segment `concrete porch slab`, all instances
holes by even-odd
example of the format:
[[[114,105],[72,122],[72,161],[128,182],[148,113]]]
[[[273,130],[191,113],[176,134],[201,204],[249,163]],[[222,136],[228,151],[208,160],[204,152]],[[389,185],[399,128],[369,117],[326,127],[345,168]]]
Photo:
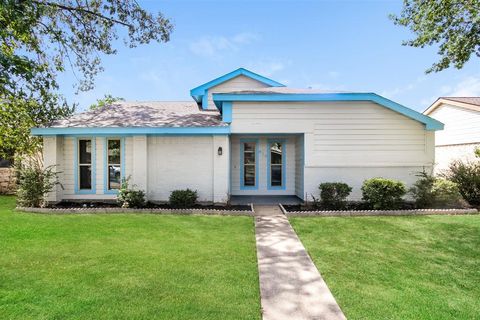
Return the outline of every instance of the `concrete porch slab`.
[[[287,196],[279,195],[266,196],[264,195],[256,195],[252,196],[248,195],[232,195],[230,198],[230,203],[233,205],[247,205],[253,203],[253,204],[268,205],[278,205],[279,203],[291,205],[299,204],[303,203],[303,200],[294,195],[285,195]]]

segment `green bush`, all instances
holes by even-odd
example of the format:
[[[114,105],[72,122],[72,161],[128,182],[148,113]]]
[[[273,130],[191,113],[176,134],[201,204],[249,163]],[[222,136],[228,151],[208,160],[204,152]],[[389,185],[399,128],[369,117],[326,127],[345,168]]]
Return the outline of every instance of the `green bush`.
[[[443,173],[443,176],[449,180],[457,184],[460,193],[465,200],[471,205],[477,206],[480,205],[480,161],[462,161],[458,160],[451,163],[447,171]]]
[[[186,189],[182,190],[176,190],[172,191],[169,198],[169,202],[172,207],[177,208],[187,208],[191,207],[195,205],[198,197],[197,191],[194,191],[189,189]]]
[[[352,189],[348,184],[340,182],[330,182],[326,183],[322,183],[319,185],[321,202],[322,207],[326,209],[333,210],[340,210],[345,209],[346,205],[346,199],[349,195],[351,193]]]
[[[17,205],[23,207],[42,207],[46,205],[45,198],[50,191],[58,184],[57,175],[55,171],[55,166],[49,166],[45,168],[40,163],[33,161],[23,161],[17,160],[15,166],[17,181]]]
[[[450,207],[458,205],[461,200],[461,196],[457,184],[442,178],[437,178],[423,171],[418,174],[420,178],[415,183],[410,190],[410,192],[418,208]]]
[[[364,181],[361,189],[363,195],[363,199],[370,208],[377,210],[398,209],[402,203],[402,198],[406,193],[406,188],[404,183],[397,180],[381,178],[372,178]]]
[[[145,206],[145,193],[143,190],[139,190],[135,189],[135,186],[130,187],[129,183],[129,179],[122,179],[122,184],[117,197],[117,201],[121,206],[123,208],[141,208]]]

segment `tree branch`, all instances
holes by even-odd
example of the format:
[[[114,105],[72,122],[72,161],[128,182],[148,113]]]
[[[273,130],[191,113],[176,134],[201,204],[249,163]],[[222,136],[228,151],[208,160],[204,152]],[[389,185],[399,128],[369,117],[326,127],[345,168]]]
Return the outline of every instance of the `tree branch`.
[[[32,2],[38,4],[38,5],[42,5],[54,7],[64,10],[68,11],[73,12],[79,11],[88,14],[93,15],[102,19],[118,24],[120,24],[127,27],[131,27],[131,25],[129,24],[113,18],[108,17],[93,11],[80,7],[72,7],[56,3],[50,2],[45,2],[33,0]]]

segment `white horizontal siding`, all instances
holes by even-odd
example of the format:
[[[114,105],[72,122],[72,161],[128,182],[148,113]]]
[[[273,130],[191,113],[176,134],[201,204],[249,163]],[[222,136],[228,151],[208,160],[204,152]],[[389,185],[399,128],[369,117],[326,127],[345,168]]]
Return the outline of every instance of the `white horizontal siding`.
[[[240,75],[236,77],[222,83],[209,89],[208,90],[208,109],[216,109],[216,108],[213,102],[212,95],[213,93],[217,93],[237,91],[269,87],[269,86],[263,83],[243,75]]]
[[[433,133],[425,130],[424,125],[398,113],[371,102],[247,102],[234,102],[232,113],[232,133],[305,133],[305,162],[307,166],[353,166],[361,164],[392,166],[431,165],[433,161]]]
[[[442,104],[429,115],[445,124],[444,130],[436,132],[436,146],[468,143],[480,143],[480,112],[469,110],[451,105]]]
[[[436,162],[435,171],[436,173],[440,173],[444,170],[448,168],[449,164],[455,160],[472,161],[476,158],[474,153],[476,148],[480,148],[480,143],[475,143],[471,144],[452,145],[442,146],[437,146],[435,152],[435,158]]]

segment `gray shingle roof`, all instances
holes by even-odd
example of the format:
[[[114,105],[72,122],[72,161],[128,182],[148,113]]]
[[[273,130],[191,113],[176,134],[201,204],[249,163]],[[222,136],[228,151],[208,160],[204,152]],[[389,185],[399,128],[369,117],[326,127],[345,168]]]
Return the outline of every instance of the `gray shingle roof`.
[[[120,102],[101,108],[73,115],[69,118],[53,122],[50,126],[55,128],[68,127],[199,127],[226,126],[227,124],[222,122],[220,113],[215,110],[201,110],[195,102]]]
[[[463,103],[472,104],[470,105],[480,106],[480,97],[441,97],[441,99],[442,99],[459,102]]]
[[[244,90],[239,91],[225,92],[231,94],[310,94],[331,93],[345,93],[348,91],[342,91],[334,90],[336,91],[302,88],[280,87],[269,87],[267,88],[260,88]]]

